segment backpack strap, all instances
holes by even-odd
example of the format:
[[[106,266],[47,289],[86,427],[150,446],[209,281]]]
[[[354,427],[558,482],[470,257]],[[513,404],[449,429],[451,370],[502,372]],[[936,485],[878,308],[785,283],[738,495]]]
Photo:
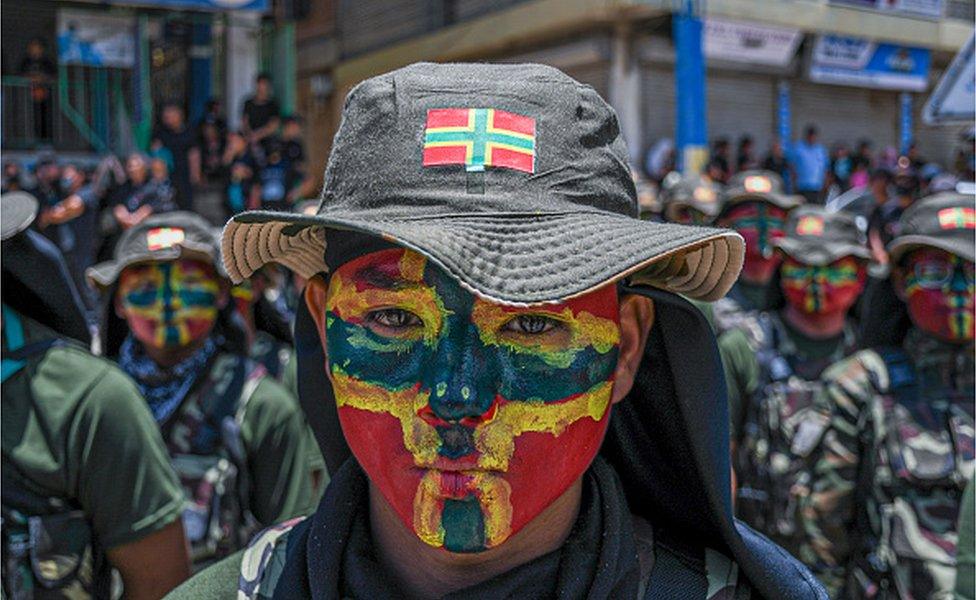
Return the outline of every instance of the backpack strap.
[[[2,307],[3,321],[3,333],[6,343],[6,348],[2,353],[2,362],[0,362],[0,382],[4,382],[22,369],[30,358],[44,353],[49,349],[55,346],[66,345],[66,341],[58,337],[54,337],[25,345],[25,337],[23,325],[17,314],[4,303]]]
[[[648,600],[663,598],[678,600],[745,600],[750,597],[751,589],[739,576],[738,565],[723,554],[708,548],[690,547],[669,536],[666,532],[660,531],[653,541],[653,563],[649,573],[645,575],[645,558],[641,555],[641,598]],[[638,531],[635,536],[641,541],[641,536]]]
[[[878,349],[877,352],[884,362],[888,375],[888,390],[877,390],[883,394],[891,394],[899,404],[909,404],[915,401],[919,396],[919,384],[914,362],[902,348],[893,346]]]

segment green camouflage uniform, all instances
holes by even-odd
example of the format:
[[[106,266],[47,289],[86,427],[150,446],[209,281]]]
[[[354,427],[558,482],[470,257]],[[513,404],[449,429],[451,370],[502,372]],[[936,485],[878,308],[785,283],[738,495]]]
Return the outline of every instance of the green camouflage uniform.
[[[951,598],[955,575],[956,525],[962,491],[973,472],[974,402],[973,344],[960,348],[941,343],[912,329],[904,343],[904,350],[865,350],[829,368],[824,375],[825,388],[820,400],[833,415],[822,442],[822,454],[811,473],[810,490],[801,507],[803,525],[808,539],[799,556],[819,576],[833,595],[855,598]]]

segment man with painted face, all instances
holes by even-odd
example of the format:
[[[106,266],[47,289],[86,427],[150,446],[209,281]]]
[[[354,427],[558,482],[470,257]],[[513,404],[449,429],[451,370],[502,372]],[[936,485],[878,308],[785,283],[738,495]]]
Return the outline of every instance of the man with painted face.
[[[827,421],[813,406],[822,369],[857,350],[855,330],[847,315],[864,288],[870,251],[851,214],[830,212],[820,206],[807,205],[796,208],[787,220],[785,235],[772,241],[780,262],[774,281],[784,299],[782,305],[744,321],[741,327],[724,332],[718,338],[728,389],[734,462],[737,479],[736,514],[804,560],[804,538],[799,528],[796,510],[799,495],[805,494],[804,473]]]
[[[663,206],[663,213],[666,220],[675,223],[699,225],[710,224],[721,211],[723,196],[721,185],[714,182],[706,177],[697,175],[689,176],[683,175],[677,172],[672,172],[665,177],[662,183],[661,199]]]
[[[641,221],[615,113],[596,93],[554,69],[538,65],[417,64],[366,81],[350,92],[325,176],[324,196],[315,216],[266,212],[243,213],[226,225],[223,240],[225,266],[236,281],[273,260],[309,278],[295,327],[300,398],[333,476],[318,510],[309,518],[267,530],[242,554],[210,568],[175,592],[173,597],[378,598],[610,598],[719,597],[824,598],[818,584],[799,563],[731,517],[726,404],[713,334],[699,311],[676,294],[712,301],[728,289],[742,261],[742,240],[735,232]]]
[[[2,597],[16,600],[39,598],[116,598],[119,585],[113,585],[113,567],[121,576],[126,598],[159,598],[189,576],[189,562],[180,514],[184,498],[154,423],[135,385],[113,364],[89,353],[90,335],[84,307],[57,246],[29,227],[38,213],[38,200],[22,191],[0,197],[2,253],[2,440],[2,525],[0,531],[2,546]]]
[[[717,225],[735,230],[744,238],[746,246],[745,261],[738,280],[726,297],[714,303],[713,308],[717,333],[745,326],[743,322],[753,319],[758,311],[768,308],[770,283],[779,265],[781,258],[774,250],[773,242],[784,235],[788,212],[803,202],[802,197],[783,194],[782,180],[778,175],[769,171],[745,171],[735,175],[726,189],[726,198],[723,209],[716,220]]]
[[[114,260],[89,268],[89,279],[108,294],[109,316],[104,348],[136,382],[162,432],[171,459],[189,500],[182,513],[194,560],[198,565],[234,552],[262,524],[266,525],[309,511],[314,501],[307,459],[310,440],[296,399],[269,377],[263,367],[247,358],[244,346],[236,347],[224,314],[229,311],[229,284],[221,275],[214,230],[207,221],[194,213],[175,212],[151,217],[125,232],[117,245]],[[112,335],[124,321],[123,339]]]
[[[946,192],[914,203],[902,216],[899,231],[887,248],[894,269],[885,285],[865,298],[864,350],[828,368],[823,375],[825,386],[819,399],[831,420],[821,439],[820,456],[810,472],[809,493],[802,500],[800,510],[814,553],[808,563],[834,593],[843,598],[951,598],[955,576],[956,525],[963,491],[974,470],[974,246],[976,242],[976,205],[972,196]],[[901,313],[903,327],[897,327],[891,313]]]

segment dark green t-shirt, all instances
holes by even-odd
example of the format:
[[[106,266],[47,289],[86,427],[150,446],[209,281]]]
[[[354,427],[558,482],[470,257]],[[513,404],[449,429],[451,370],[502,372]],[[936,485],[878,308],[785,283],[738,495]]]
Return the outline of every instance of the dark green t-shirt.
[[[183,495],[155,423],[134,383],[114,363],[95,357],[79,347],[62,344],[26,360],[26,364],[2,384],[2,448],[3,468],[10,468],[20,482],[36,495],[62,498],[85,512],[100,543],[108,549],[140,539],[181,518]],[[25,345],[57,336],[53,331],[21,316]]]

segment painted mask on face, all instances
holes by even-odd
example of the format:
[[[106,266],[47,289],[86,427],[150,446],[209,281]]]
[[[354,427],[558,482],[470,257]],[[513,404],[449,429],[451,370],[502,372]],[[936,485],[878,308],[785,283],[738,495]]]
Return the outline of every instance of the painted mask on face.
[[[724,226],[734,229],[744,238],[746,246],[745,259],[742,274],[753,283],[768,283],[780,262],[779,256],[773,252],[772,240],[785,236],[785,225],[788,211],[765,202],[744,202],[730,209],[722,220]]]
[[[974,340],[974,263],[939,249],[925,248],[911,252],[904,262],[904,293],[911,320],[922,330],[942,340],[957,343],[968,342]]]
[[[537,516],[581,476],[598,451],[607,426],[620,334],[616,289],[611,285],[561,304],[527,308],[508,307],[477,298],[421,255],[403,248],[375,252],[346,263],[331,275],[326,300],[327,369],[334,389],[340,422],[353,454],[404,524],[427,544],[454,552],[479,552],[499,545]]]
[[[670,217],[672,221],[680,224],[701,225],[707,225],[710,218],[701,211],[689,206],[680,206],[671,211]]]
[[[824,315],[828,314],[845,313],[856,301],[863,289],[866,281],[866,267],[853,256],[844,257],[827,265],[819,266],[807,265],[788,255],[781,266],[781,286],[788,303],[803,313]]]
[[[219,284],[213,267],[206,262],[184,258],[172,262],[150,263],[127,267],[119,277],[118,295],[123,315],[136,339],[146,346],[157,348],[175,348],[189,345],[206,337],[210,332],[216,320]]]

